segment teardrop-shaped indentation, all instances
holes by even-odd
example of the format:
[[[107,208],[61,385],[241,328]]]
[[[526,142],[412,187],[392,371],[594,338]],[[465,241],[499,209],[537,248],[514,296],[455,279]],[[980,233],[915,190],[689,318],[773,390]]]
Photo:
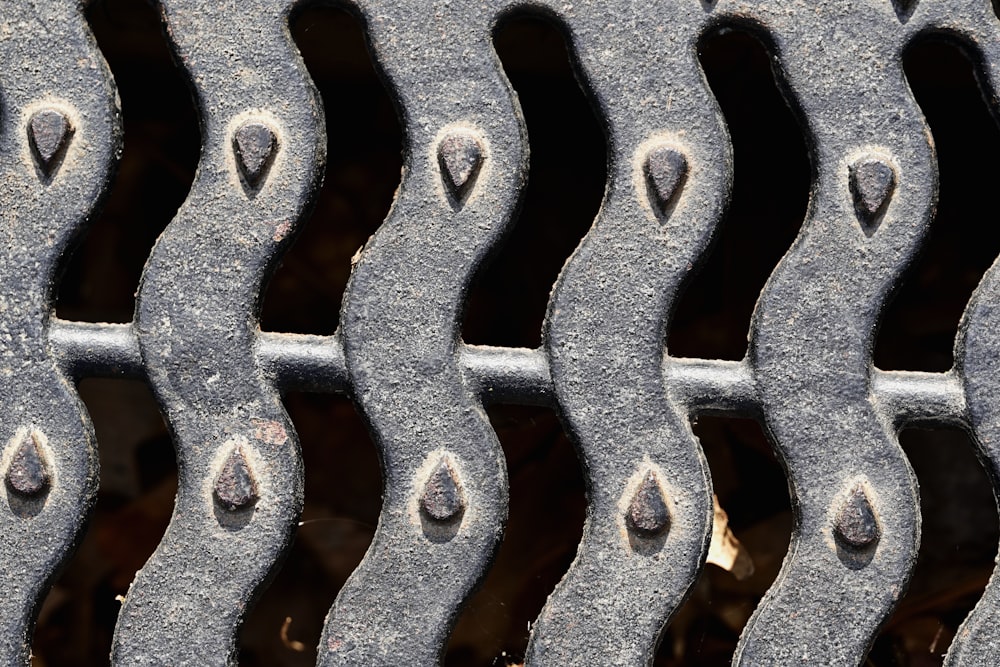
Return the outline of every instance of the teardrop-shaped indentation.
[[[233,141],[236,160],[244,179],[250,187],[255,188],[259,185],[270,166],[276,153],[277,139],[273,130],[267,125],[257,120],[247,120],[236,130]]]
[[[880,218],[893,194],[896,183],[896,174],[892,166],[878,157],[863,157],[855,162],[849,169],[850,175],[850,186],[857,215],[866,233],[870,234],[877,228]]]
[[[49,486],[50,478],[46,464],[35,432],[29,432],[21,439],[13,456],[5,478],[10,489],[23,496],[35,496],[40,494]]]
[[[863,549],[875,543],[880,537],[880,529],[873,509],[862,483],[857,482],[851,489],[835,517],[834,526],[835,533],[838,539],[848,546],[855,549]]]
[[[419,501],[421,511],[428,517],[439,522],[452,521],[464,511],[465,504],[462,491],[456,475],[447,457],[442,457],[427,480]]]
[[[256,481],[243,452],[241,446],[236,446],[226,460],[215,482],[213,492],[220,505],[229,510],[238,510],[251,505],[259,499]]]
[[[483,159],[482,145],[478,138],[470,132],[457,130],[448,133],[441,140],[438,147],[438,158],[444,182],[452,196],[457,200],[462,201],[469,192],[482,163]]]
[[[661,145],[653,148],[647,153],[643,168],[651,200],[659,217],[665,214],[679,192],[688,172],[688,164],[685,155],[676,148],[669,145]]]
[[[665,532],[670,527],[670,515],[662,488],[654,472],[650,470],[644,477],[633,497],[626,513],[626,523],[633,532],[642,537],[655,537]]]
[[[71,126],[69,120],[65,114],[55,109],[47,108],[38,111],[31,116],[28,123],[29,142],[36,161],[43,174],[50,175],[52,171],[68,144],[71,133]]]

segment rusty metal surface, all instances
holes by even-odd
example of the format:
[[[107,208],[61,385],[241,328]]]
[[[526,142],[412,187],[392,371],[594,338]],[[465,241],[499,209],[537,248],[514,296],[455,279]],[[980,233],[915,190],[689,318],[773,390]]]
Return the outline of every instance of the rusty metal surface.
[[[508,492],[505,462],[483,405],[504,402],[554,406],[577,447],[588,491],[587,521],[576,559],[532,628],[528,664],[649,665],[661,635],[703,567],[712,526],[711,479],[688,419],[698,413],[743,414],[762,420],[786,469],[796,517],[792,543],[778,578],[743,631],[733,664],[859,664],[907,586],[921,537],[917,484],[895,436],[906,423],[943,423],[966,427],[999,480],[1000,268],[989,271],[967,310],[956,346],[956,368],[946,373],[882,372],[872,365],[873,335],[888,298],[923,241],[937,198],[936,160],[929,133],[902,74],[901,53],[917,36],[938,32],[971,51],[994,112],[1000,87],[1000,24],[988,0],[811,2],[807,0],[618,2],[536,0],[490,3],[357,0],[354,5],[406,130],[405,168],[393,209],[356,260],[335,336],[259,332],[260,292],[310,207],[322,177],[326,145],[321,106],[287,30],[293,0],[222,2],[206,12],[203,0],[159,0],[165,29],[191,81],[201,114],[202,152],[196,183],[146,263],[133,324],[107,325],[59,321],[50,316],[57,263],[103,196],[120,147],[115,88],[75,2],[4,2],[0,77],[3,232],[0,356],[3,360],[0,558],[0,663],[27,664],[36,606],[79,535],[96,490],[96,443],[70,380],[95,375],[147,378],[173,431],[180,477],[175,513],[159,547],[135,579],[120,613],[111,660],[117,665],[235,665],[239,625],[292,540],[302,500],[302,461],[279,392],[291,389],[348,394],[366,416],[381,456],[385,486],[381,519],[369,552],[332,605],[319,648],[320,665],[438,664],[457,615],[488,570],[504,531]],[[518,104],[490,43],[496,23],[511,11],[543,14],[564,30],[582,82],[604,124],[610,149],[607,188],[600,214],[554,286],[539,350],[466,346],[459,328],[470,279],[508,231],[525,185],[529,146]],[[728,27],[752,31],[768,46],[788,101],[802,119],[814,170],[810,205],[801,232],[761,293],[743,362],[673,358],[663,344],[678,293],[707,251],[730,196],[731,143],[695,54],[704,34]],[[948,664],[994,665],[1000,661],[1000,585],[993,581],[952,645]]]

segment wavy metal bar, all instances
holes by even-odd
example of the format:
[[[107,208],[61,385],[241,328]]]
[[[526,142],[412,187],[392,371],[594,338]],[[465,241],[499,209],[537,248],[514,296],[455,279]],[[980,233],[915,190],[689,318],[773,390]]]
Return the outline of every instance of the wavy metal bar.
[[[460,608],[485,573],[498,546],[506,519],[508,486],[502,451],[471,383],[463,377],[459,354],[460,317],[470,278],[508,226],[526,176],[527,144],[520,111],[491,44],[495,12],[488,3],[450,2],[403,3],[375,0],[361,3],[372,50],[401,109],[407,140],[403,181],[388,219],[365,247],[351,274],[341,317],[346,364],[354,392],[381,453],[384,479],[383,509],[372,545],[331,608],[319,646],[320,665],[437,665]]]
[[[987,462],[994,486],[994,493],[1000,505],[1000,368],[1000,260],[987,271],[972,297],[963,316],[955,346],[956,374],[964,390],[972,436],[983,460]],[[937,32],[959,42],[973,58],[985,93],[984,97],[995,117],[1000,111],[1000,23],[989,0],[966,1],[960,11],[933,4],[917,7],[912,22],[914,34]],[[1000,578],[995,570],[981,599],[959,628],[946,656],[945,664],[954,667],[961,665],[984,667],[1000,664]]]
[[[0,32],[0,52],[17,76],[0,75],[0,150],[9,202],[0,226],[10,249],[0,260],[8,285],[0,312],[0,354],[9,357],[12,400],[0,407],[7,440],[0,458],[0,545],[4,549],[1,662],[25,664],[36,603],[75,540],[96,486],[93,435],[67,379],[93,374],[148,377],[176,435],[181,487],[172,523],[158,550],[138,576],[122,610],[111,659],[117,664],[234,664],[237,626],[289,541],[301,500],[301,460],[276,390],[337,391],[355,395],[376,435],[386,475],[384,508],[375,542],[333,606],[318,650],[322,665],[437,664],[457,613],[490,564],[505,521],[507,486],[502,454],[481,407],[486,401],[557,405],[579,448],[589,486],[589,517],[577,560],[534,625],[529,664],[649,664],[663,628],[701,568],[710,525],[711,489],[704,461],[686,421],[690,413],[727,411],[763,417],[789,471],[798,526],[781,574],[743,633],[734,664],[857,663],[907,584],[919,533],[915,481],[894,437],[895,428],[914,422],[969,426],[1000,480],[997,292],[1000,269],[990,271],[966,312],[952,373],[886,373],[871,367],[872,336],[882,307],[926,229],[937,185],[929,134],[902,78],[901,53],[910,40],[930,30],[961,41],[974,54],[997,111],[1000,26],[988,1],[815,3],[809,0],[658,0],[607,7],[595,1],[513,0],[505,3],[360,1],[373,48],[402,109],[409,143],[404,181],[391,216],[362,252],[345,299],[342,331],[330,337],[257,332],[260,290],[318,185],[325,144],[317,101],[286,30],[290,1],[246,0],[204,12],[204,0],[164,0],[164,14],[179,58],[192,75],[204,118],[204,154],[193,192],[146,265],[135,326],[50,321],[52,276],[59,257],[103,192],[118,143],[113,87],[73,2],[8,3],[15,30]],[[461,345],[458,322],[470,278],[504,233],[524,183],[527,147],[518,107],[489,42],[497,13],[515,8],[546,13],[565,27],[587,85],[606,119],[611,141],[610,183],[602,212],[554,290],[541,351]],[[805,228],[764,289],[754,320],[750,353],[744,362],[669,358],[661,346],[676,291],[707,245],[729,190],[729,142],[694,55],[702,32],[733,23],[756,30],[769,41],[809,131],[818,174]],[[1000,662],[1000,581],[995,576],[949,652],[948,664],[992,665]]]
[[[49,350],[48,329],[57,271],[63,256],[105,194],[121,145],[117,92],[106,64],[99,52],[78,4],[62,0],[4,3],[0,47],[0,123],[0,193],[4,205],[0,221],[0,279],[4,289],[0,302],[0,354],[4,370],[0,384],[0,531],[0,664],[29,665],[32,632],[38,608],[58,569],[74,549],[96,497],[98,465],[93,429],[79,398]]]
[[[732,663],[746,665],[818,663],[861,664],[881,625],[902,596],[916,558],[920,529],[916,480],[897,441],[892,418],[872,400],[872,344],[880,311],[927,230],[937,188],[936,165],[927,127],[905,81],[900,57],[906,40],[892,3],[881,0],[820,4],[799,0],[779,3],[720,3],[717,11],[736,20],[757,22],[767,28],[781,74],[807,124],[815,175],[809,208],[802,232],[766,284],[753,318],[749,355],[766,424],[789,476],[795,524],[789,551],[778,577],[745,628]]]
[[[729,197],[731,181],[730,145],[721,115],[705,81],[696,54],[706,14],[699,2],[661,0],[647,3],[622,3],[610,18],[603,2],[578,2],[560,9],[583,78],[606,121],[611,149],[608,188],[597,220],[561,273],[550,300],[544,339],[560,413],[581,459],[587,486],[587,517],[576,558],[534,625],[527,653],[527,664],[651,665],[664,626],[689,593],[704,562],[712,527],[712,490],[707,464],[682,407],[673,400],[663,372],[665,331],[678,290],[707,247]]]
[[[203,147],[198,173],[189,196],[156,245],[145,267],[137,303],[136,334],[149,381],[174,435],[180,484],[172,519],[160,545],[136,577],[120,611],[111,658],[116,665],[236,665],[236,636],[239,625],[290,542],[302,504],[302,464],[296,437],[277,394],[255,359],[260,292],[319,186],[326,144],[319,101],[288,32],[288,2],[249,0],[214,5],[210,12],[200,0],[162,0],[161,9],[176,55],[191,75],[201,112]]]

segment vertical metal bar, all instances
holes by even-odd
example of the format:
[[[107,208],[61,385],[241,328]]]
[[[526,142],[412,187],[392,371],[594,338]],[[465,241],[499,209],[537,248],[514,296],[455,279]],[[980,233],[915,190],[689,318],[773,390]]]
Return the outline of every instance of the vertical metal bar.
[[[651,665],[664,626],[688,595],[703,564],[711,533],[713,506],[709,469],[685,413],[673,400],[663,372],[665,331],[681,284],[706,249],[729,197],[731,174],[730,145],[720,113],[704,79],[696,54],[705,14],[699,2],[623,3],[611,16],[601,2],[583,2],[557,9],[568,30],[579,70],[607,124],[612,151],[606,195],[595,224],[562,271],[550,300],[544,339],[560,413],[577,448],[587,484],[587,519],[577,557],[536,621],[526,657],[533,664]]]
[[[525,130],[514,94],[502,74],[491,41],[495,10],[489,3],[434,1],[415,4],[373,0],[361,4],[373,51],[400,106],[407,139],[404,176],[388,220],[367,243],[352,272],[342,311],[342,334],[347,367],[356,398],[372,430],[381,455],[384,477],[383,507],[375,537],[365,557],[342,589],[329,615],[319,648],[319,665],[355,665],[438,664],[459,609],[485,573],[498,546],[507,514],[507,480],[503,454],[473,386],[467,384],[459,362],[460,318],[468,284],[480,263],[506,230],[524,183],[527,156]]]
[[[0,248],[0,284],[0,357],[4,369],[0,377],[0,568],[0,664],[29,665],[32,628],[40,604],[58,568],[74,549],[96,497],[98,465],[93,429],[80,400],[51,353],[47,332],[60,260],[104,196],[121,146],[116,89],[77,3],[54,0],[3,3],[0,31],[0,157]]]
[[[779,575],[744,630],[733,664],[749,665],[802,663],[861,664],[875,635],[905,591],[916,557],[920,527],[916,480],[897,441],[893,422],[872,402],[872,344],[879,314],[928,227],[937,189],[936,168],[928,130],[905,82],[900,55],[904,44],[896,11],[884,0],[819,5],[812,2],[767,3],[744,12],[768,29],[781,75],[804,118],[815,174],[809,209],[801,233],[770,278],[758,302],[752,323],[749,360],[755,375],[765,423],[789,476],[795,524],[789,551]]]
[[[148,379],[174,435],[180,485],[171,522],[158,548],[137,575],[119,614],[111,660],[118,665],[236,665],[236,632],[251,603],[289,545],[302,504],[302,464],[295,434],[276,392],[255,357],[260,290],[295,231],[320,183],[326,144],[319,101],[288,32],[288,3],[271,0],[222,1],[208,6],[199,0],[162,0],[162,12],[175,53],[192,78],[200,109],[203,147],[198,173],[188,198],[156,244],[145,268],[137,302],[136,333]]]

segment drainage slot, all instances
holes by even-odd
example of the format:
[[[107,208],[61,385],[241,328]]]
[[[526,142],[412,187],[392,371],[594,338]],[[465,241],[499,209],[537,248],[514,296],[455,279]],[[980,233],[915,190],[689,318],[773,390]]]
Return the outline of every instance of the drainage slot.
[[[735,559],[727,569],[710,562],[697,580],[690,597],[677,612],[666,630],[654,664],[658,667],[689,665],[729,665],[744,626],[777,575],[788,549],[793,523],[786,478],[758,421],[742,418],[698,416],[691,422],[708,460],[719,505],[728,516],[728,527],[741,546],[739,551],[721,549],[718,553]]]
[[[922,538],[916,566],[909,589],[871,649],[869,662],[879,665],[940,665],[959,626],[978,601],[994,569],[1000,531],[992,487],[967,435],[961,431],[952,429],[928,430],[907,429],[900,434],[900,441],[919,479],[922,517]]]
[[[537,348],[549,293],[563,265],[594,221],[604,192],[606,176],[606,144],[598,122],[571,69],[563,35],[550,23],[534,17],[519,17],[506,20],[494,35],[494,44],[505,71],[517,93],[527,125],[531,151],[528,183],[522,201],[523,207],[503,249],[479,271],[469,297],[463,329],[464,339],[469,343]]]
[[[746,354],[750,316],[765,281],[797,234],[805,214],[810,186],[811,168],[802,132],[776,85],[767,50],[757,39],[743,31],[714,32],[702,40],[699,52],[701,65],[725,118],[733,142],[734,170],[731,206],[718,231],[716,241],[699,272],[680,297],[671,322],[667,346],[671,356],[739,360]]]
[[[345,11],[316,7],[295,14],[291,24],[292,34],[309,72],[323,99],[328,139],[326,175],[314,209],[299,238],[282,259],[262,298],[261,329],[312,334],[332,334],[338,326],[341,301],[351,268],[353,256],[381,224],[388,211],[400,181],[402,134],[393,104],[374,69],[359,20]]]
[[[283,665],[291,667],[316,665],[316,652],[325,618],[344,582],[361,561],[373,538],[381,507],[382,478],[376,449],[362,420],[349,400],[338,396],[292,393],[285,397],[284,402],[300,439],[305,468],[305,503],[294,543],[281,568],[248,615],[240,636],[240,664],[244,667]]]
[[[995,216],[991,195],[1000,177],[1000,165],[983,157],[1000,153],[1000,133],[988,110],[974,76],[973,65],[957,45],[926,38],[909,47],[904,58],[905,75],[931,128],[937,151],[940,176],[939,204],[934,222],[922,247],[923,254],[909,271],[899,292],[884,312],[874,351],[875,366],[888,370],[946,371],[953,364],[952,351],[960,317],[975,287],[1000,252],[1000,228],[987,222]]]
[[[32,652],[39,664],[49,667],[107,664],[120,603],[116,598],[125,594],[137,571],[154,552],[169,523],[177,490],[177,471],[174,452],[167,430],[151,392],[144,382],[100,379],[85,379],[79,385],[79,392],[89,412],[96,432],[100,462],[100,486],[97,505],[80,545],[42,603],[34,637]]]
[[[59,286],[55,310],[60,318],[85,321],[131,322],[140,275],[154,242],[175,214],[190,190],[201,149],[198,120],[185,74],[174,64],[156,9],[150,4],[128,0],[101,0],[91,5],[86,16],[116,81],[122,106],[124,134],[124,151],[107,199],[78,247],[70,257]]]
[[[491,406],[488,413],[505,452],[509,470],[510,498],[508,525],[496,560],[479,591],[474,595],[460,616],[449,642],[445,662],[446,667],[487,667],[522,664],[531,624],[538,616],[546,600],[570,566],[581,538],[586,506],[583,480],[578,459],[555,414],[549,409],[512,406]]]

